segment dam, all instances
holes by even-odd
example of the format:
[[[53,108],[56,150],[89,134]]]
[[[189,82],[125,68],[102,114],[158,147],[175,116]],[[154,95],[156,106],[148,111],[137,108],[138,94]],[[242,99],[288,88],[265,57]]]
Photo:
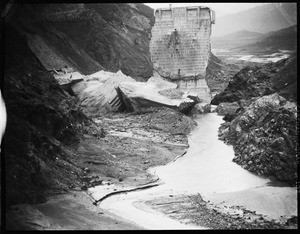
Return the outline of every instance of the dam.
[[[172,8],[171,3],[169,8],[164,8],[156,9],[154,13],[155,17],[155,23],[152,29],[151,33],[150,50],[154,71],[158,73],[161,77],[178,84],[178,88],[184,90],[189,90],[198,94],[199,98],[206,99],[210,97],[210,93],[205,78],[208,61],[211,49],[210,42],[211,31],[212,26],[215,22],[215,15],[214,11],[207,7],[196,6],[194,7],[180,7]]]

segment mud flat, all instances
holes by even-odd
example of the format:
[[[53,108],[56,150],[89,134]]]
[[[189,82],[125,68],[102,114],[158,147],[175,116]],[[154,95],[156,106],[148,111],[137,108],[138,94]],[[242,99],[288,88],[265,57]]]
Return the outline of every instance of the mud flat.
[[[115,216],[94,205],[94,201],[87,192],[87,188],[93,188],[98,185],[103,191],[103,196],[120,191],[139,188],[157,180],[157,176],[149,174],[147,168],[159,165],[164,165],[183,155],[188,147],[187,135],[195,125],[192,119],[176,111],[168,108],[154,108],[135,113],[115,113],[95,120],[103,130],[105,136],[100,137],[92,131],[84,133],[79,144],[67,149],[70,155],[69,164],[81,166],[80,172],[72,171],[72,173],[77,175],[77,180],[82,182],[75,186],[70,183],[69,189],[48,191],[47,202],[36,204],[17,204],[8,208],[6,218],[6,230],[83,230],[142,229],[142,227]],[[57,160],[60,164],[65,163]]]
[[[147,229],[188,229],[192,228],[237,229],[294,228],[287,225],[289,219],[297,216],[297,191],[295,187],[282,187],[271,186],[270,180],[253,174],[232,162],[233,155],[233,149],[218,139],[217,134],[218,128],[223,118],[212,113],[201,116],[197,121],[198,125],[189,137],[189,143],[190,147],[184,156],[165,166],[150,168],[150,172],[158,176],[163,184],[143,191],[124,194],[113,196],[101,202],[100,207],[123,218],[131,221]],[[218,220],[224,220],[218,224],[213,223],[214,216]],[[195,196],[200,196],[199,207],[195,201]],[[178,221],[169,220],[164,216],[168,216]],[[198,211],[202,207],[203,213]],[[156,212],[161,211],[164,215]]]

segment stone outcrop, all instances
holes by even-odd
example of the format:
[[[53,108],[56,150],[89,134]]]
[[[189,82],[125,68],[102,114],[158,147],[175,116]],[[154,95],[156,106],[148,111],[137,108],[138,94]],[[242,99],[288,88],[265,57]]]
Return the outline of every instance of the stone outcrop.
[[[226,102],[222,102],[216,107],[215,111],[220,115],[224,116],[224,120],[229,122],[234,118],[236,117],[238,111],[241,107],[239,103],[237,102],[228,103]]]
[[[297,105],[295,101],[297,100],[297,60],[295,55],[289,58],[281,60],[275,63],[271,63],[260,66],[249,66],[244,68],[234,76],[225,90],[215,96],[210,104],[219,105],[216,110],[219,114],[223,115],[226,122],[222,124],[219,130],[220,139],[233,146],[235,154],[233,161],[244,167],[246,169],[257,174],[294,185],[297,177],[296,169],[297,129],[296,123],[297,115]]]
[[[210,53],[208,64],[206,70],[206,76],[205,78],[207,82],[207,86],[208,86],[211,92],[212,96],[213,96],[218,93],[223,92],[224,90],[227,86],[230,80],[236,73],[240,71],[240,67],[234,64],[226,63],[221,60],[212,53]]]
[[[60,69],[66,65],[73,68],[82,74],[88,75],[100,70],[105,70],[113,72],[121,71],[125,74],[139,80],[146,80],[152,76],[153,68],[150,60],[149,45],[149,36],[154,20],[153,10],[149,7],[142,4],[119,4],[24,4],[20,5],[16,4],[13,15],[10,17],[10,21],[19,32],[26,37],[29,46],[47,70]]]
[[[297,105],[293,102],[288,101],[276,93],[271,95],[251,99],[251,102],[242,104],[242,108],[238,112],[236,117],[230,122],[223,123],[220,128],[219,133],[219,137],[226,142],[233,145],[235,154],[233,161],[237,163],[246,169],[257,174],[268,177],[294,185],[297,178],[297,163],[296,159],[297,145]]]

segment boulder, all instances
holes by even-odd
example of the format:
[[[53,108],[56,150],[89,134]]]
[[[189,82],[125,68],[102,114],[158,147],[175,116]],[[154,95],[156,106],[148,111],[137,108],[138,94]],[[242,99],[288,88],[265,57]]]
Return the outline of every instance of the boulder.
[[[125,75],[120,71],[116,73],[100,71],[85,77],[84,81],[81,82],[72,86],[72,89],[78,98],[81,110],[88,116],[93,117],[100,116],[107,113],[107,112],[120,110],[122,107],[122,100],[120,100],[118,94],[116,90],[121,82],[128,81],[133,83],[136,82],[133,78]]]
[[[191,112],[191,115],[195,115],[199,114],[210,113],[211,111],[211,106],[210,104],[202,103],[198,103],[196,104],[195,104]]]
[[[236,112],[240,107],[238,103],[236,102],[231,103],[227,102],[223,102],[221,103],[217,106],[216,111],[219,115],[226,116],[227,114],[231,114],[231,115],[236,113]]]
[[[188,98],[174,99],[169,98],[158,93],[158,90],[151,85],[151,84],[139,82],[122,82],[119,86],[119,92],[123,99],[126,105],[127,110],[132,111],[136,111],[142,108],[152,107],[157,106],[162,106],[169,107],[174,109],[178,109],[181,104],[181,109],[185,109],[182,105],[187,105],[194,104],[194,101]]]
[[[60,74],[62,73],[56,74],[54,74],[55,79],[57,80],[60,85],[63,85],[68,84],[74,81],[82,80],[86,77],[80,73],[76,71],[77,72],[72,72],[65,74]]]

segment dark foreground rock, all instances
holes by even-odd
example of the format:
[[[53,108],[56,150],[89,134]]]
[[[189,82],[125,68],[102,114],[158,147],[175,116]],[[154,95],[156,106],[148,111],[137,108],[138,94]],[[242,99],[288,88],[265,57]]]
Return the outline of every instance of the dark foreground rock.
[[[234,102],[243,99],[247,100],[253,97],[259,97],[277,92],[284,97],[290,100],[297,100],[297,60],[296,56],[291,56],[293,57],[287,59],[281,60],[276,63],[272,63],[261,66],[248,66],[239,71],[232,79],[229,83],[226,89],[222,92],[216,95],[210,104],[217,105],[223,102]]]
[[[225,121],[229,122],[234,118],[236,117],[237,113],[237,111],[241,109],[241,107],[238,102],[226,103],[228,102],[221,102],[217,107],[215,111],[220,115],[225,116],[224,119]]]
[[[207,84],[210,90],[213,95],[222,92],[226,88],[229,82],[232,78],[241,68],[241,67],[234,64],[232,64],[226,63],[221,60],[212,53],[211,52],[209,57],[208,64],[208,65],[206,69],[206,76],[205,78],[207,82]]]
[[[3,98],[6,104],[7,112],[7,125],[4,137],[4,144],[6,189],[6,206],[13,204],[23,202],[40,202],[45,200],[45,192],[50,189],[58,191],[66,190],[71,186],[78,186],[82,183],[77,179],[81,171],[80,167],[70,163],[69,159],[73,154],[68,150],[68,146],[79,143],[81,134],[92,132],[99,136],[101,131],[79,110],[73,98],[63,91],[55,79],[42,65],[28,47],[25,40],[9,25],[5,25],[5,66]]]
[[[121,70],[124,74],[132,77],[138,80],[144,80],[151,77],[153,69],[150,58],[149,45],[151,28],[154,23],[154,18],[153,9],[143,4],[111,3],[106,4],[102,3],[94,4],[14,4],[13,13],[10,20],[21,34],[25,35],[30,47],[47,70],[60,69],[66,65],[85,75],[93,73],[103,69],[108,71],[115,72]]]
[[[259,98],[252,99],[249,105],[245,106],[236,114],[237,116],[230,122],[223,123],[219,130],[219,137],[227,143],[233,145],[235,154],[233,161],[237,163],[246,169],[257,174],[271,178],[275,178],[276,180],[286,182],[294,186],[297,179],[297,162],[296,158],[297,148],[297,105],[293,102],[288,101],[277,93]]]

